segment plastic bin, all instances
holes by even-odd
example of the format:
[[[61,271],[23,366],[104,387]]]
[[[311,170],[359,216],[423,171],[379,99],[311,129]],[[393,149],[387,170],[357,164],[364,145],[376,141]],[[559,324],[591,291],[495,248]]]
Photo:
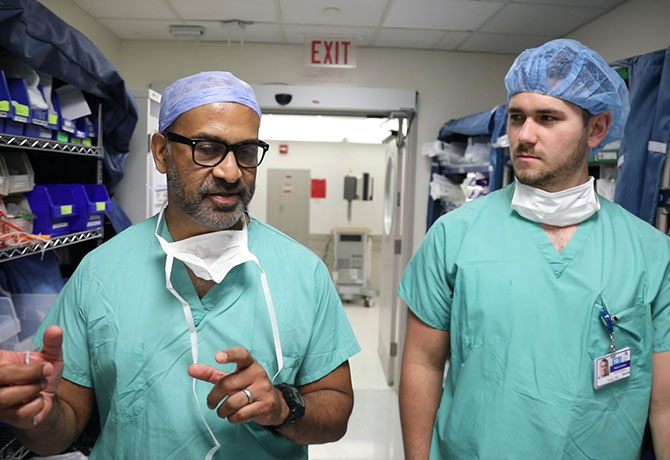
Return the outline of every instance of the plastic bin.
[[[5,342],[1,348],[17,351],[36,351],[37,347],[32,340],[35,333],[43,321],[56,298],[58,294],[39,294],[32,293],[28,294],[12,294],[12,299],[14,306],[16,315],[20,324],[20,330],[16,335]]]
[[[62,116],[58,94],[56,91],[52,91],[52,104],[57,114],[58,120],[58,131],[54,131],[53,134],[52,139],[57,140],[63,142],[69,142],[70,139],[75,132],[75,125],[73,121]]]
[[[79,211],[76,202],[72,189],[68,186],[48,184],[46,185],[35,185],[33,190],[26,194],[29,203],[33,213],[36,216],[34,221],[33,232],[37,234],[61,235],[70,232],[70,221],[77,216]]]
[[[12,299],[9,297],[2,295],[0,298],[0,342],[4,342],[16,335],[21,331],[21,326],[16,313]]]
[[[4,72],[0,69],[0,118],[2,119],[2,123],[1,127],[3,128],[2,132],[4,132],[4,120],[12,116],[14,111],[13,106],[11,102],[11,98],[8,87]]]
[[[29,123],[25,125],[24,136],[47,139],[51,139],[52,135],[52,131],[48,128],[49,124],[48,119],[49,116],[48,109],[37,109],[31,106],[31,114]],[[41,86],[38,84],[38,90],[44,99],[44,94]]]
[[[83,140],[88,138],[88,125],[85,117],[82,117],[74,120],[75,127],[74,138],[78,139]]]
[[[12,233],[17,231],[17,228],[26,233],[31,234],[33,233],[33,223],[34,217],[27,198],[23,195],[12,195],[4,198],[4,211],[9,214],[16,216],[13,218],[2,218],[2,220],[12,225],[13,226],[6,225],[0,226],[0,232],[5,233]]]
[[[9,175],[9,194],[28,192],[32,190],[34,186],[34,172],[28,157],[27,153],[18,151],[14,152],[7,152],[3,153]]]
[[[70,186],[74,194],[77,207],[79,211],[78,215],[70,221],[70,226],[72,231],[83,231],[103,227],[103,215],[111,209],[111,201],[105,186],[101,184],[71,184]]]
[[[9,194],[10,182],[9,172],[6,163],[4,156],[0,154],[0,196],[5,196]]]
[[[26,84],[25,80],[18,78],[8,78],[7,83],[11,99],[11,103],[14,109],[11,117],[5,120],[5,132],[9,134],[24,135],[25,125],[30,121],[30,103]]]

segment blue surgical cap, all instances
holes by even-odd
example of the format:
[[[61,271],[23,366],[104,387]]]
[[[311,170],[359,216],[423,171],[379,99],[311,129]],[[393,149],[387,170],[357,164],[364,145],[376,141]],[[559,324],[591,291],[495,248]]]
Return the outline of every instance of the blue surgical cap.
[[[176,81],[167,87],[162,95],[159,119],[159,131],[163,132],[182,114],[194,108],[211,103],[226,102],[232,102],[244,105],[251,108],[261,117],[261,111],[252,88],[249,84],[239,79],[229,72],[217,71],[208,71],[185,77]]]
[[[518,56],[505,77],[505,84],[508,94],[508,102],[514,94],[521,92],[534,92],[559,98],[572,103],[595,115],[606,111],[611,114],[612,124],[604,140],[596,147],[590,150],[595,153],[608,143],[622,138],[624,128],[630,107],[628,90],[624,81],[599,54],[577,41],[568,39],[558,39],[546,43],[540,47],[526,50]]]

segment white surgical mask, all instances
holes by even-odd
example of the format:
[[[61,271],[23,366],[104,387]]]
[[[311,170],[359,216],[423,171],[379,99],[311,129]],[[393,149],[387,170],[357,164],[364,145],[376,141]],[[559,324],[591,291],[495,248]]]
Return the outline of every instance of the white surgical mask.
[[[557,192],[549,192],[533,187],[528,186],[516,181],[511,206],[520,216],[535,222],[557,226],[566,226],[581,223],[600,209],[600,203],[594,187],[594,178],[590,177],[587,182],[578,186]]]
[[[273,382],[283,368],[283,355],[274,306],[267,281],[267,277],[258,260],[248,249],[248,230],[246,224],[246,216],[243,216],[243,230],[226,230],[208,233],[170,243],[159,235],[158,231],[166,206],[159,213],[155,234],[166,256],[165,269],[166,287],[181,304],[188,327],[191,345],[192,359],[194,364],[198,363],[198,348],[197,333],[190,306],[185,300],[174,288],[171,282],[171,274],[174,258],[180,260],[192,270],[194,274],[200,278],[220,283],[235,266],[248,262],[253,262],[260,268],[260,277],[272,330],[277,363],[277,371],[272,378]],[[221,445],[206,420],[197,396],[196,387],[198,380],[193,378],[193,394],[203,422],[215,445],[206,455],[205,460],[211,460]]]

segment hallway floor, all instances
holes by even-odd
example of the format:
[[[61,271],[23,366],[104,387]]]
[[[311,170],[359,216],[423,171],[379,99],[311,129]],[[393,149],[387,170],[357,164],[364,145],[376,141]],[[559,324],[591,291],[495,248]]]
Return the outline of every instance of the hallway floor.
[[[355,400],[354,408],[349,423],[347,434],[338,442],[308,447],[310,460],[399,460],[403,458],[401,434],[396,391],[387,385],[377,350],[379,323],[379,305],[376,301],[370,309],[359,303],[345,304],[345,310],[361,347],[361,352],[354,356],[350,361]]]

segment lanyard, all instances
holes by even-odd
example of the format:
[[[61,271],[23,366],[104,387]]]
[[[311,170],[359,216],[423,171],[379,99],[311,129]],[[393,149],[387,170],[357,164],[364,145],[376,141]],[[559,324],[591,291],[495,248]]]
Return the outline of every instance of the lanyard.
[[[606,327],[609,334],[610,345],[609,348],[612,353],[616,351],[615,339],[614,332],[614,326],[618,318],[609,314],[605,303],[601,295],[602,308],[599,314],[602,324]]]

